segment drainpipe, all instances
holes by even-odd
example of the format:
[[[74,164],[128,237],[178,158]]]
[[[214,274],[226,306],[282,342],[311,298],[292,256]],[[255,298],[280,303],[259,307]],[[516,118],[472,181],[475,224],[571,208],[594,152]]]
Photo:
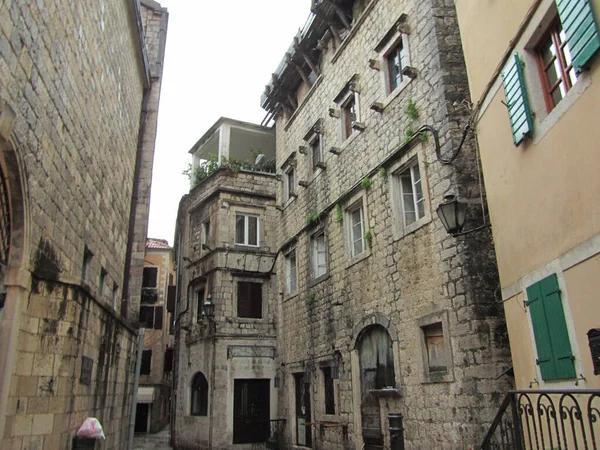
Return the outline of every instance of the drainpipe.
[[[132,450],[133,448],[134,431],[136,418],[136,410],[138,395],[139,380],[144,340],[145,328],[140,328],[138,333],[136,362],[134,378],[133,394],[131,412],[130,416],[131,416],[129,428],[129,436],[127,449]]]

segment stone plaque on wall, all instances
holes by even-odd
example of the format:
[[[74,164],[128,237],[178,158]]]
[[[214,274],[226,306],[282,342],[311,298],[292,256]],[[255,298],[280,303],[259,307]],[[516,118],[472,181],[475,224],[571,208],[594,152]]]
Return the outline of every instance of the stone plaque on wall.
[[[275,348],[271,346],[228,346],[228,359],[239,357],[268,358],[275,359]]]

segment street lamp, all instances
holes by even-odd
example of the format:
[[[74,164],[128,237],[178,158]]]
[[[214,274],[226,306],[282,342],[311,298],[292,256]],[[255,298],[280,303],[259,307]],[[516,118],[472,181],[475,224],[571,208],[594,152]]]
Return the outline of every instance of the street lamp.
[[[209,295],[202,306],[202,312],[203,316],[212,321],[214,318],[215,309],[215,305],[211,302],[211,299]]]
[[[444,198],[444,202],[439,205],[437,209],[437,213],[445,228],[448,233],[454,236],[460,234],[464,225],[466,216],[467,204],[458,201],[454,195],[446,195]]]

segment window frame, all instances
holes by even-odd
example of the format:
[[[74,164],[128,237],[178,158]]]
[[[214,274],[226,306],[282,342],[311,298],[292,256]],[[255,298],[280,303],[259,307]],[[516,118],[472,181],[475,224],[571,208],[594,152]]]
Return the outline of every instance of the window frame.
[[[207,219],[202,222],[201,227],[201,245],[205,245],[210,246],[210,219]]]
[[[360,105],[358,92],[348,89],[347,91],[338,103],[340,112],[340,128],[341,144],[347,141],[359,132],[353,128],[354,123],[360,122]],[[352,106],[349,108],[350,103]]]
[[[209,408],[208,401],[209,387],[207,377],[201,372],[196,372],[192,378],[190,385],[190,416],[199,417],[207,417]],[[198,391],[202,396],[199,398],[200,404],[195,404],[194,391],[196,386],[202,384],[198,387]],[[198,409],[194,407],[198,405]]]
[[[195,323],[199,324],[202,323],[203,318],[202,311],[202,306],[206,298],[206,285],[201,285],[196,288],[194,292],[196,297],[196,308]]]
[[[309,157],[311,173],[316,174],[321,167],[324,163],[323,140],[323,135],[319,132],[314,132],[307,141],[310,153]],[[315,159],[315,148],[318,155],[318,159]]]
[[[310,236],[309,245],[310,276],[310,277],[313,282],[318,281],[327,276],[329,271],[328,256],[327,237],[324,229],[322,228],[315,232]],[[324,247],[323,251],[324,257],[324,269],[323,273],[319,273],[318,268],[319,267],[318,260],[318,239],[322,238]]]
[[[266,304],[265,285],[262,281],[247,279],[241,279],[236,281],[235,288],[236,289],[235,296],[235,315],[237,319],[250,320],[260,320],[266,318]],[[240,296],[243,292],[240,288],[240,284],[251,284],[260,286],[259,293],[260,291],[260,317],[250,316],[240,316],[240,303],[241,301]],[[252,311],[259,308],[255,305],[249,305],[248,309]]]
[[[284,171],[284,179],[283,183],[284,189],[284,205],[290,202],[297,196],[296,191],[296,174],[294,165],[289,165]],[[291,177],[291,182],[289,181]]]
[[[297,255],[296,248],[292,248],[285,254],[284,263],[285,267],[284,269],[285,273],[284,282],[284,291],[286,295],[294,295],[298,290],[298,259]],[[291,282],[293,278],[294,284],[292,288]],[[292,261],[293,263],[293,277],[292,276]]]
[[[152,349],[143,349],[142,352],[140,368],[140,375],[144,375],[149,376],[152,374],[153,358],[153,354]],[[145,361],[144,360],[145,356],[150,359],[146,361],[149,363],[145,365]],[[144,369],[147,365],[148,368],[147,373]]]
[[[323,413],[328,416],[333,416],[337,415],[337,411],[339,407],[336,401],[336,384],[335,380],[332,375],[332,367],[330,365],[321,367],[321,371],[323,392]]]
[[[158,276],[159,268],[156,266],[144,266],[143,269],[142,284],[142,288],[151,289],[157,289],[158,287]],[[146,276],[146,273],[150,274],[151,270],[155,271],[154,272],[154,276],[152,277],[154,281],[154,285],[150,285],[152,284],[150,279],[151,277],[150,275]],[[146,285],[146,280],[147,278],[150,283],[151,284]]]
[[[238,211],[236,211],[234,224],[235,228],[234,239],[235,245],[258,248],[260,245],[260,215]],[[249,218],[256,218],[256,244],[250,244],[249,233]],[[237,239],[238,235],[237,231],[238,217],[244,217],[244,242],[238,242]]]
[[[347,227],[347,240],[348,242],[350,259],[358,258],[367,253],[367,246],[365,240],[366,229],[365,224],[366,213],[364,205],[365,203],[362,197],[361,197],[346,208],[345,212]],[[359,241],[354,237],[354,229],[355,225],[353,222],[353,215],[356,211],[360,211],[361,234],[360,238],[362,250],[358,253],[355,253],[354,244]]]
[[[449,330],[448,313],[445,311],[436,312],[420,318],[416,320],[420,339],[420,343],[422,359],[422,371],[421,382],[425,384],[430,383],[445,383],[454,381],[453,362],[453,358]],[[427,343],[427,338],[426,329],[439,324],[441,327],[445,361],[446,365],[444,370],[432,370],[429,361],[429,349]]]

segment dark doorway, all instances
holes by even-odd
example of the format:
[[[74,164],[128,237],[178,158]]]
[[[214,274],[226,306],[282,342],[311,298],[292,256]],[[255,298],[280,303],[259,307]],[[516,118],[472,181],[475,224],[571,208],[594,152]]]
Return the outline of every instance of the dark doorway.
[[[234,413],[233,436],[233,443],[252,443],[265,442],[269,439],[270,425],[270,379],[236,379],[234,382]]]
[[[136,411],[135,426],[134,431],[137,433],[144,433],[148,432],[149,404],[138,403],[136,406]]]
[[[294,375],[295,383],[296,407],[297,445],[312,447],[312,441],[311,426],[306,424],[311,423],[310,394],[310,380],[306,373],[295,373]]]

